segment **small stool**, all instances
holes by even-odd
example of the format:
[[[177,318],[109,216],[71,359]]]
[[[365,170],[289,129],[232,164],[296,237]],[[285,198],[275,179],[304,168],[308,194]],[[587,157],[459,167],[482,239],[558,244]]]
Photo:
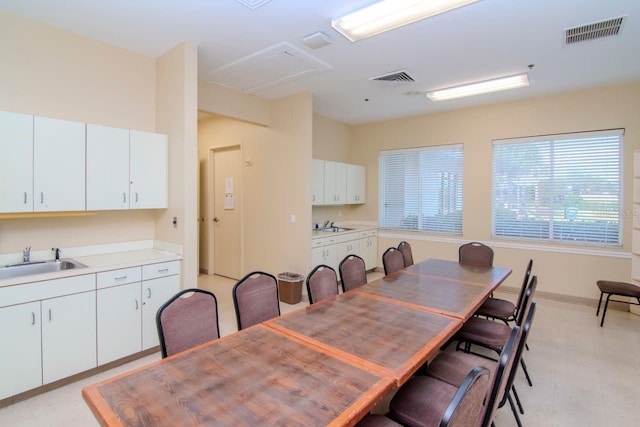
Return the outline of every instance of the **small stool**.
[[[600,326],[603,326],[604,321],[609,302],[612,295],[635,298],[638,300],[638,303],[628,301],[612,300],[610,301],[625,303],[627,304],[640,305],[640,287],[629,283],[603,280],[597,281],[597,285],[601,292],[600,298],[596,315],[597,317],[599,314],[600,308],[604,294],[608,294],[604,308]]]

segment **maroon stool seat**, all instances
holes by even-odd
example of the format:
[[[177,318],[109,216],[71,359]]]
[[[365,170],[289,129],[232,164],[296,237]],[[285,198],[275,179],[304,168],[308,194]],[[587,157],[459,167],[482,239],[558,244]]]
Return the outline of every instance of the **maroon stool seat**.
[[[606,313],[609,301],[619,302],[627,304],[640,305],[640,286],[639,286],[624,282],[602,280],[597,281],[597,285],[601,292],[596,315],[598,317],[604,293],[608,295],[606,301],[604,308],[600,326],[603,326]],[[612,295],[634,298],[638,299],[638,303],[628,301],[612,300],[610,299]]]

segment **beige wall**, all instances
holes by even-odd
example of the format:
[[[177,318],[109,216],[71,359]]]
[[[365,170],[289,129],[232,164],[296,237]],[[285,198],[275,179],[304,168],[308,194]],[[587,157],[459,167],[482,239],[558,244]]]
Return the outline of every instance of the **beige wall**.
[[[310,265],[311,208],[308,202],[311,192],[312,117],[311,95],[304,93],[269,103],[269,127],[217,115],[199,121],[198,136],[201,184],[200,217],[204,218],[202,227],[208,227],[214,214],[209,211],[208,185],[209,153],[210,148],[241,145],[243,160],[251,159],[251,165],[244,164],[242,174],[243,195],[242,200],[242,274],[258,269],[274,274],[284,271],[291,271],[306,274]],[[207,254],[201,253],[201,267],[211,271],[212,267],[207,264]],[[296,223],[290,223],[291,215],[295,215]],[[206,251],[206,245],[201,245],[201,251]]]
[[[618,128],[625,128],[624,147],[624,210],[632,213],[632,151],[640,146],[640,83],[630,84],[579,91],[524,101],[493,105],[352,127],[351,158],[361,159],[367,167],[367,204],[360,211],[361,219],[374,220],[378,219],[378,154],[382,150],[421,146],[464,143],[464,196],[463,235],[460,239],[416,233],[383,233],[379,239],[379,252],[407,238],[414,246],[415,260],[430,257],[457,259],[456,249],[461,242],[476,240],[490,243],[496,251],[495,264],[513,268],[514,273],[506,285],[519,286],[527,259],[534,258],[534,274],[539,275],[538,290],[547,292],[582,298],[594,298],[600,294],[596,291],[595,281],[602,278],[630,281],[631,217],[626,218],[624,226],[624,248],[617,250],[590,250],[583,246],[541,245],[536,243],[491,240],[491,179],[492,139]]]
[[[0,218],[0,253],[20,252],[28,244],[35,251],[70,247],[155,239],[183,245],[185,259],[183,263],[183,279],[192,286],[197,272],[196,197],[197,179],[196,171],[197,161],[197,48],[189,43],[182,44],[156,60],[8,13],[0,12],[0,110],[11,111],[110,126],[169,134],[169,210],[94,212],[82,216],[30,217],[15,219]],[[175,230],[169,221],[174,215],[179,218],[179,228]]]

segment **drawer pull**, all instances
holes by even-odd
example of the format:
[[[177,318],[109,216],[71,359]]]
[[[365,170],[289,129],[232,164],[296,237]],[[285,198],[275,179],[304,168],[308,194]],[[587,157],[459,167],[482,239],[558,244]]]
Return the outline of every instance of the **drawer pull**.
[[[35,325],[35,314],[36,313],[32,312],[32,323],[30,324]]]
[[[125,280],[127,277],[127,275],[123,275],[125,276],[114,277],[114,280]]]
[[[169,268],[164,268],[166,269],[159,269],[158,272],[160,273],[164,273],[169,271]]]

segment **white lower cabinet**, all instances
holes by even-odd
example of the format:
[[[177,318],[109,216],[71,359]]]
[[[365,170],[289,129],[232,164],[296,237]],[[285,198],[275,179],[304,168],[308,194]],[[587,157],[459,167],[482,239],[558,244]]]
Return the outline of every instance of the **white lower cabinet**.
[[[4,344],[0,354],[0,400],[42,385],[41,340],[40,301],[0,308],[0,341]]]
[[[368,230],[360,233],[360,254],[361,258],[365,261],[365,269],[370,270],[377,268],[378,264],[377,247],[377,230]]]
[[[96,346],[91,344],[96,343],[96,295],[94,290],[77,294],[64,296],[42,301],[42,361],[43,383],[46,384],[92,368],[96,368]]]
[[[333,268],[337,273],[338,266],[336,238],[334,237],[326,237],[328,238],[313,239],[312,244],[311,256],[312,260],[311,267],[312,269],[321,264],[327,265]]]
[[[347,234],[337,233],[329,237],[317,238],[312,239],[311,258],[311,269],[320,264],[325,264],[330,266],[338,272],[339,264],[347,255],[354,254],[363,258],[367,270],[375,269],[378,265],[377,260],[377,229],[357,232],[345,233]]]
[[[180,282],[178,274],[169,276],[148,280],[142,282],[142,301],[143,306],[142,315],[142,351],[159,345],[159,340],[156,323],[156,314],[161,305],[163,304],[180,290]]]

